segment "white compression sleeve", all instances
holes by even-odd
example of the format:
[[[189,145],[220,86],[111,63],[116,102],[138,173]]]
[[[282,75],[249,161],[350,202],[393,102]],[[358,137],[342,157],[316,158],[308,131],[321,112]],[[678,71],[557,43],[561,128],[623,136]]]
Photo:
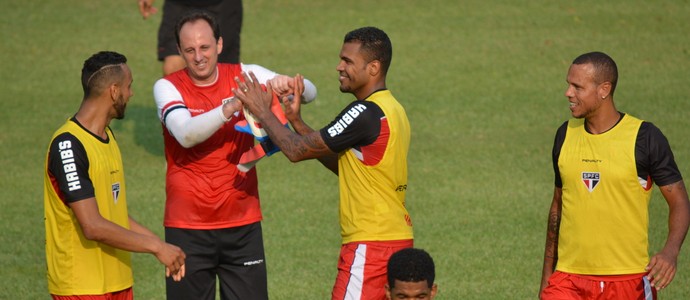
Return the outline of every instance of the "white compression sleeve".
[[[269,80],[280,74],[274,72],[263,67],[259,65],[253,64],[242,64],[242,70],[247,73],[250,71],[254,73],[260,83],[265,84]],[[303,95],[304,99],[304,103],[308,103],[313,101],[317,95],[317,90],[314,84],[309,80],[305,78],[304,80],[305,88]]]
[[[305,88],[303,92],[304,103],[309,103],[316,99],[317,94],[317,90],[314,84],[309,80],[305,78],[304,81],[304,88]]]
[[[222,105],[212,110],[196,116],[192,117],[190,113],[186,107],[178,109],[168,109],[163,117],[163,109],[170,105],[172,102],[181,101],[182,97],[175,87],[167,79],[160,79],[154,85],[154,98],[157,106],[157,110],[159,118],[165,125],[167,129],[171,134],[183,147],[188,148],[192,147],[206,140],[224,124]]]

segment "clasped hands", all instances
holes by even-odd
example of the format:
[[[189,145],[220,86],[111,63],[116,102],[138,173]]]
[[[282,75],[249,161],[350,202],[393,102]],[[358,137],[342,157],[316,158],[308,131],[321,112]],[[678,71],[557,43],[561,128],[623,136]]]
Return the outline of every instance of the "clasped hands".
[[[302,94],[304,90],[304,76],[297,74],[294,78],[284,75],[279,75],[266,82],[266,89],[264,90],[252,71],[248,73],[242,72],[242,78],[234,77],[238,87],[232,90],[234,94],[242,103],[260,122],[265,118],[267,113],[273,114],[271,107],[273,100],[273,93],[275,93],[283,104],[286,116],[290,119],[291,115],[299,114],[299,107],[302,101]]]

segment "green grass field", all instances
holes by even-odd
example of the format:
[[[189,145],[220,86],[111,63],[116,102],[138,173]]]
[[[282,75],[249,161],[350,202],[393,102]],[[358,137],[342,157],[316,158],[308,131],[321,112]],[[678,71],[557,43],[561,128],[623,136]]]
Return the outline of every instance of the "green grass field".
[[[576,55],[595,50],[607,52],[618,62],[620,77],[615,99],[618,109],[657,124],[670,140],[682,173],[690,177],[689,101],[690,47],[690,3],[686,0],[650,1],[456,1],[452,0],[400,1],[245,0],[245,18],[242,36],[242,62],[259,64],[285,74],[304,73],[320,90],[317,101],[304,108],[303,116],[314,127],[322,127],[353,98],[338,91],[336,64],[344,33],[369,24],[385,29],[393,41],[394,55],[387,85],[407,109],[413,132],[409,164],[408,206],[415,225],[416,246],[428,250],[436,260],[440,299],[536,299],[540,279],[546,217],[554,185],[550,154],[555,129],[570,116],[564,92],[567,67]],[[75,0],[20,1],[4,0],[0,12],[0,95],[3,107],[0,111],[0,227],[0,299],[49,299],[45,276],[42,177],[45,152],[51,133],[77,110],[82,96],[79,78],[83,60],[99,50],[114,50],[127,55],[134,74],[134,92],[124,120],[111,123],[121,145],[127,178],[130,215],[162,236],[165,164],[160,125],[157,120],[151,88],[162,72],[154,54],[160,13],[145,22],[138,13],[135,0],[97,1]],[[337,216],[337,178],[315,161],[292,164],[280,154],[260,162],[259,171],[271,299],[328,299],[334,279],[340,240]],[[152,255],[133,254],[136,299],[164,299],[163,269]],[[679,258],[676,280],[659,294],[661,299],[690,299],[690,246],[686,245]],[[650,207],[650,254],[662,248],[666,235],[667,207],[657,189]]]

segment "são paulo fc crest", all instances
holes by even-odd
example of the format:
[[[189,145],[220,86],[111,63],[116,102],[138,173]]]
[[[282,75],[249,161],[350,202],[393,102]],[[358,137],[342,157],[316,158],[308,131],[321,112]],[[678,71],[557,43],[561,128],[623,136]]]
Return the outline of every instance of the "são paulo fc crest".
[[[584,184],[589,191],[591,193],[598,184],[600,181],[600,173],[598,172],[583,172],[582,175],[582,180]]]
[[[112,193],[115,205],[116,204],[117,204],[120,192],[120,186],[119,182],[117,183],[113,183],[112,186]]]

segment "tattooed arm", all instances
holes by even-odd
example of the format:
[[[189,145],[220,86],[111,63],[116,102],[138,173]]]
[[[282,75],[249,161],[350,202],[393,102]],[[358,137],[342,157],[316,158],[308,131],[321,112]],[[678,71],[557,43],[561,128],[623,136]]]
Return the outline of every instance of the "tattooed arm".
[[[316,158],[323,165],[338,176],[337,153],[332,152],[325,143],[320,133],[312,129],[300,119],[298,123],[291,121],[291,123],[297,133],[293,132],[281,125],[276,118],[270,118],[262,119],[259,117],[264,128],[273,142],[277,145],[288,159],[292,162],[298,162],[304,160]]]
[[[554,271],[558,258],[558,240],[561,216],[562,200],[562,189],[557,187],[554,190],[553,198],[549,213],[547,227],[546,239],[541,284],[539,292],[540,295],[542,291],[547,285],[548,280]]]
[[[291,125],[294,129],[304,140],[307,146],[314,154],[321,164],[337,175],[338,175],[338,154],[331,151],[329,147],[325,143],[319,132],[314,130],[304,122],[299,114],[299,110],[295,108],[295,104],[298,108],[300,103],[285,103],[285,110]]]
[[[669,216],[668,225],[669,229],[667,239],[663,249],[652,257],[646,269],[649,273],[648,277],[651,281],[653,286],[659,289],[665,288],[674,278],[676,271],[677,258],[684,240],[687,233],[690,222],[690,204],[683,180],[660,187],[661,192],[666,200],[669,207]]]

